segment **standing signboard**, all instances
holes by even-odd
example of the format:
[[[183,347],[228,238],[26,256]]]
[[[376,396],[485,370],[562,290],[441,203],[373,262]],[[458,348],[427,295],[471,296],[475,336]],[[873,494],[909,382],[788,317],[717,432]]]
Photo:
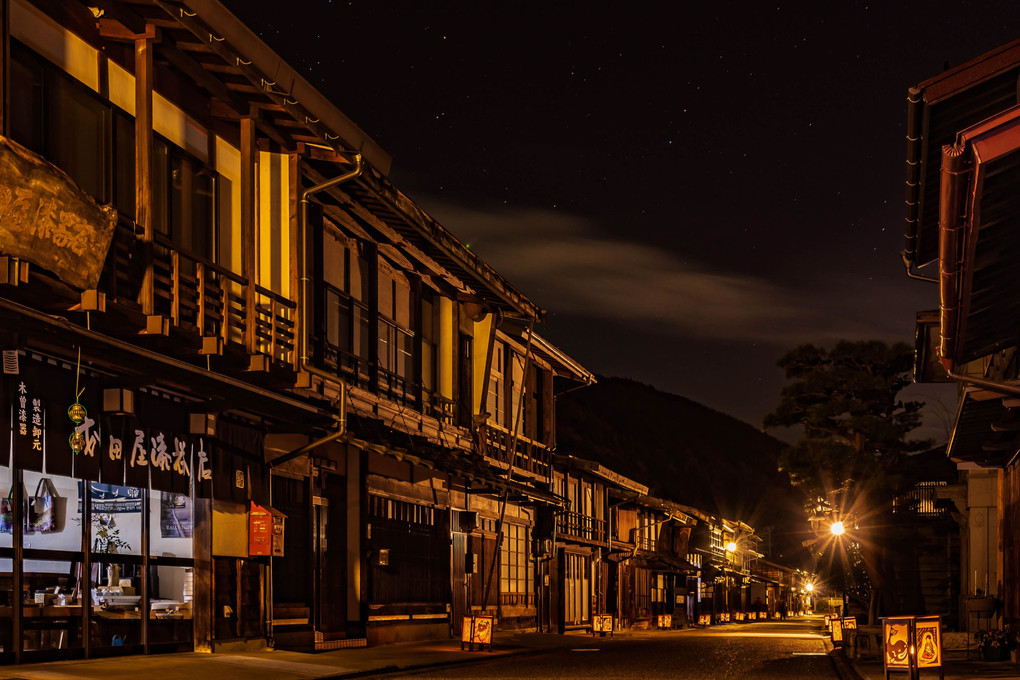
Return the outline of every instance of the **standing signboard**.
[[[944,671],[942,665],[942,657],[941,622],[939,616],[929,616],[925,617],[916,617],[915,622],[915,647],[917,658],[916,664],[918,669],[938,668],[940,678],[944,678]]]
[[[888,617],[882,619],[883,659],[884,665],[884,675],[887,680],[891,672],[906,672],[911,679],[915,677],[914,655],[912,651],[912,643],[914,639],[914,617]]]

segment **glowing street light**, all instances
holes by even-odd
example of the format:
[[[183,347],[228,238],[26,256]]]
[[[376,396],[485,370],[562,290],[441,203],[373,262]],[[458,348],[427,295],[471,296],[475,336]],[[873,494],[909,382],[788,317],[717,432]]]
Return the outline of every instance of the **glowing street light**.
[[[814,588],[814,587],[813,583],[808,582],[810,583],[805,584],[805,589],[808,593],[813,592]]]
[[[737,548],[737,544],[735,542],[731,541],[727,543],[725,547],[727,552],[735,552]]]
[[[838,521],[831,524],[830,529],[831,533],[835,536],[839,536],[845,533],[845,529],[843,521]]]

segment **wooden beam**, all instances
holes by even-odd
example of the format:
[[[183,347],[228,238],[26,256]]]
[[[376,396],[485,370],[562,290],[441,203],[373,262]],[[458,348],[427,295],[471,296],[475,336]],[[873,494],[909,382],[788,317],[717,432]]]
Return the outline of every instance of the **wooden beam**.
[[[181,71],[209,94],[221,101],[240,115],[244,115],[248,110],[248,104],[228,88],[223,82],[212,75],[197,61],[192,57],[178,49],[172,38],[166,36],[160,46],[160,53],[175,67]]]
[[[153,38],[142,38],[135,41],[135,169],[136,201],[135,220],[142,230],[142,252],[143,278],[140,293],[140,303],[144,315],[154,315],[154,297],[153,244],[154,240],[153,219],[153,189],[152,160],[153,132]]]
[[[100,36],[109,40],[124,42],[133,42],[140,39],[147,39],[159,40],[159,31],[154,26],[146,25],[141,17],[133,17],[137,21],[127,18],[123,20],[104,17],[97,20]],[[135,30],[134,26],[141,25],[141,30]],[[127,25],[123,22],[128,21],[131,25]]]
[[[148,24],[145,19],[136,12],[120,3],[113,2],[113,0],[90,0],[89,5],[102,9],[102,15],[98,21],[100,33],[103,37],[132,41],[143,37],[156,38],[155,33],[156,29],[155,25]],[[123,34],[117,36],[116,32],[123,30]],[[105,31],[115,31],[108,35]]]

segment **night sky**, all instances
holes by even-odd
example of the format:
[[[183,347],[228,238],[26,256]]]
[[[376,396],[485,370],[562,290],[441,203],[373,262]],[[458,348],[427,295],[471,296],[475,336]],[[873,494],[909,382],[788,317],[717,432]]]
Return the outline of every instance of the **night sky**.
[[[541,333],[596,373],[628,377],[695,400],[758,426],[777,402],[784,377],[774,363],[785,350],[806,341],[830,346],[841,338],[913,342],[914,312],[938,307],[936,286],[907,279],[902,267],[906,88],[1020,36],[1020,11],[1013,2],[910,2],[698,3],[314,1],[279,3],[227,0],[226,5],[393,156],[393,182],[549,313]]]

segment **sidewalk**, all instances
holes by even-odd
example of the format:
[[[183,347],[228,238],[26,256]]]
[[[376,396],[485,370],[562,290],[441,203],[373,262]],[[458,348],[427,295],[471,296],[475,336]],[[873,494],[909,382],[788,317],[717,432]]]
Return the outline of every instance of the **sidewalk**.
[[[340,650],[312,654],[269,650],[261,652],[204,654],[190,653],[119,657],[69,661],[57,661],[0,668],[0,680],[66,680],[86,678],[101,680],[137,680],[150,677],[162,680],[313,680],[339,679],[475,662],[493,657],[534,653],[560,647],[582,645],[589,636],[530,633],[496,632],[493,652],[461,652],[459,642],[451,640],[389,644],[376,647]]]
[[[944,676],[946,680],[972,680],[990,678],[1020,680],[1020,667],[1010,662],[988,662],[966,659],[966,650],[946,650],[944,654]],[[841,649],[830,652],[842,680],[884,680],[884,670],[881,660],[849,661],[843,655]],[[920,675],[921,680],[934,679],[938,678],[938,669],[923,670]],[[890,674],[892,679],[905,678],[907,674],[901,672]]]

